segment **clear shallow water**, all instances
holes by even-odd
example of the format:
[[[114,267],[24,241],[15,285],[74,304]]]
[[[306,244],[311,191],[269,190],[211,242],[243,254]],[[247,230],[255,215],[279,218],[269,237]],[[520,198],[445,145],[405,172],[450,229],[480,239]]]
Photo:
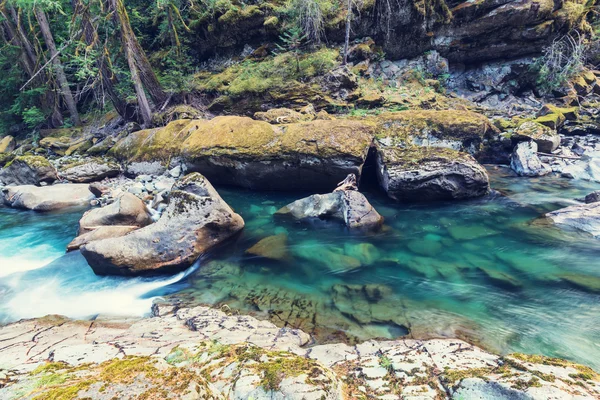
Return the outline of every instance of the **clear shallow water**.
[[[599,188],[594,184],[547,177],[533,180],[509,177],[498,171],[492,173],[493,187],[504,195],[493,195],[475,201],[421,206],[396,205],[375,191],[366,195],[386,220],[386,230],[375,235],[351,234],[339,225],[319,223],[306,225],[275,218],[273,212],[304,194],[247,192],[220,187],[221,196],[246,220],[246,229],[234,240],[203,258],[199,267],[173,277],[136,279],[95,277],[78,252],[63,256],[63,250],[74,234],[81,212],[45,216],[0,208],[0,322],[54,313],[81,318],[100,314],[144,315],[149,312],[151,302],[158,296],[188,303],[226,304],[232,309],[270,319],[277,324],[303,328],[322,342],[345,340],[352,342],[377,337],[390,338],[405,335],[416,337],[462,337],[498,352],[520,351],[569,358],[600,369],[600,295],[585,286],[594,279],[600,279],[600,241],[531,223],[538,215],[576,202],[572,200]],[[274,261],[244,253],[262,238],[281,234],[283,260]]]

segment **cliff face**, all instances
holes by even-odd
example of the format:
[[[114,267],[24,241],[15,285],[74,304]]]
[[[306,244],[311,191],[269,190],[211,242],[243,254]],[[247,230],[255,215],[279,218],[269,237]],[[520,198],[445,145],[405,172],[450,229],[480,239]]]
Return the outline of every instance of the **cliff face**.
[[[510,58],[537,53],[555,38],[576,27],[585,29],[584,17],[596,1],[574,0],[471,0],[467,1],[449,0],[393,0],[387,1],[372,0],[364,2],[363,8],[355,18],[352,31],[354,37],[372,36],[381,45],[388,59],[412,58],[429,50],[436,50],[453,62],[468,63]],[[264,3],[259,6],[241,6],[234,14],[230,10],[219,16],[194,24],[198,37],[196,50],[204,57],[239,49],[248,43],[256,46],[276,40],[286,24],[278,19],[281,13],[275,5]],[[345,32],[345,10],[341,7],[331,15],[326,15],[326,34],[329,42],[343,42]]]

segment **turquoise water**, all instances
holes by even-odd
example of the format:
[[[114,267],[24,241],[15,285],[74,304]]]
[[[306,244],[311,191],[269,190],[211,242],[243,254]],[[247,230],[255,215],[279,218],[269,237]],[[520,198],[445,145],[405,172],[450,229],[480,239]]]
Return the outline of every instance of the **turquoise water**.
[[[0,209],[0,304],[0,320],[7,321],[53,313],[82,318],[100,314],[145,315],[157,296],[189,304],[213,304],[232,311],[253,314],[282,326],[299,327],[312,334],[318,342],[345,341],[354,342],[371,338],[414,337],[461,337],[499,352],[528,352],[568,358],[600,369],[600,294],[592,287],[600,278],[600,242],[580,234],[563,232],[543,224],[531,224],[540,214],[575,203],[575,199],[597,189],[597,185],[550,177],[535,179],[514,178],[501,170],[491,170],[494,194],[474,201],[415,206],[393,204],[375,190],[365,193],[375,207],[386,219],[386,228],[376,235],[352,234],[340,225],[320,221],[309,225],[278,219],[273,214],[277,209],[305,194],[251,192],[220,187],[221,196],[246,220],[246,228],[238,237],[199,260],[199,267],[173,277],[137,279],[96,277],[78,253],[62,256],[62,250],[75,233],[80,212],[47,216]],[[247,254],[246,250],[264,238],[279,234],[278,261]]]

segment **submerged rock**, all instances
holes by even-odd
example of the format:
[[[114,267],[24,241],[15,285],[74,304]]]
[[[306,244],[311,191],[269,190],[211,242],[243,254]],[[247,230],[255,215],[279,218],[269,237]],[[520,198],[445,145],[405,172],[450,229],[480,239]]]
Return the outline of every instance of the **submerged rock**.
[[[546,175],[552,172],[551,168],[541,162],[537,154],[538,146],[536,142],[531,141],[529,142],[522,142],[517,145],[511,156],[510,161],[511,169],[520,176],[536,177]]]
[[[44,157],[38,156],[20,156],[15,158],[4,167],[0,172],[0,182],[6,185],[39,185],[42,183],[51,183],[57,180],[57,171]]]
[[[51,186],[39,187],[31,185],[6,187],[2,190],[5,203],[14,208],[19,208],[37,211],[52,211],[75,206],[86,206],[94,196],[89,190],[87,184],[61,184]]]
[[[379,143],[378,148],[377,171],[381,186],[389,197],[397,201],[430,201],[473,198],[483,196],[489,192],[489,179],[486,171],[471,155],[444,148],[426,147],[414,147],[406,149],[386,146]]]
[[[286,216],[290,216],[298,220],[309,220],[313,219],[328,220],[337,220],[342,222],[349,228],[354,229],[375,230],[380,228],[383,223],[383,217],[379,214],[362,194],[356,191],[351,190],[347,191],[337,191],[332,193],[320,195],[320,194],[310,196],[291,203],[277,211],[276,215]]]
[[[287,234],[280,234],[278,235],[270,236],[261,240],[245,252],[248,254],[279,261],[283,261],[289,258],[288,248],[287,246],[288,238]]]
[[[108,177],[114,177],[119,175],[121,171],[120,165],[112,161],[107,161],[95,158],[97,159],[86,160],[84,163],[78,163],[66,166],[60,170],[59,175],[66,180],[77,183],[87,183],[101,180]]]
[[[560,227],[588,233],[595,237],[600,237],[600,202],[595,202],[593,203],[570,206],[556,211],[545,214],[545,217]]]
[[[183,270],[192,265],[201,254],[232,236],[243,228],[244,220],[226,204],[204,176],[194,172],[178,181],[171,192],[168,206],[157,222],[121,237],[94,241],[80,248],[82,253],[96,274],[103,275],[138,275],[152,273],[171,273]]]

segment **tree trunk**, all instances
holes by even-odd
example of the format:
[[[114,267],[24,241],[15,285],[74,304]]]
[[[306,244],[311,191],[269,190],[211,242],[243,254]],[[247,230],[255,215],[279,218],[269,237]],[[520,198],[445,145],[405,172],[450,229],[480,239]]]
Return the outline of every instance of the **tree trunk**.
[[[0,14],[4,19],[3,24],[7,38],[10,42],[21,49],[20,64],[27,73],[30,78],[34,78],[35,73],[37,75],[34,80],[38,86],[51,86],[46,93],[41,99],[42,108],[52,111],[50,125],[54,127],[61,126],[64,122],[55,93],[53,83],[48,81],[47,75],[43,72],[37,71],[38,64],[36,55],[33,46],[26,35],[21,26],[19,15],[12,6],[7,9],[0,8]]]
[[[111,7],[114,11],[120,27],[122,40],[129,50],[127,51],[133,59],[140,79],[151,98],[157,106],[161,106],[167,99],[167,95],[163,90],[148,60],[144,51],[141,47],[133,30],[130,23],[129,17],[122,0],[110,0]]]
[[[115,86],[118,81],[109,64],[103,49],[98,44],[98,36],[96,28],[92,23],[89,8],[80,0],[73,0],[74,14],[81,16],[81,26],[84,40],[89,47],[99,50],[99,55],[96,63],[99,73],[100,84],[99,92],[102,94],[106,93],[109,97],[116,110],[123,118],[128,119],[132,117],[128,112],[128,104],[116,93]]]
[[[61,96],[62,95],[72,120],[73,124],[77,126],[81,124],[75,101],[68,82],[61,62],[58,56],[58,51],[55,44],[45,12],[38,8],[34,8],[34,13],[38,22],[43,37],[51,57],[53,57],[52,63],[54,67],[54,71],[60,87]]]

